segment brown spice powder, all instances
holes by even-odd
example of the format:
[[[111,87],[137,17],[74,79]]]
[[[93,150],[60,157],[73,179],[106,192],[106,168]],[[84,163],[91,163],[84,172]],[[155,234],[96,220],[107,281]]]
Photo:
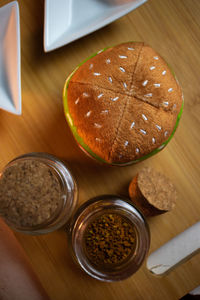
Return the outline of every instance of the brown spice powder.
[[[136,236],[133,224],[125,217],[115,213],[110,214],[104,214],[97,218],[92,222],[88,226],[85,233],[84,240],[85,245],[84,246],[87,257],[92,264],[99,267],[107,267],[124,262],[133,252],[135,248],[136,244]]]
[[[50,219],[54,214],[58,208],[61,195],[61,188],[57,176],[54,171],[49,168],[46,164],[35,160],[28,160],[16,162],[4,171],[0,179],[0,216],[1,216],[10,223],[18,227],[32,227],[40,224]]]

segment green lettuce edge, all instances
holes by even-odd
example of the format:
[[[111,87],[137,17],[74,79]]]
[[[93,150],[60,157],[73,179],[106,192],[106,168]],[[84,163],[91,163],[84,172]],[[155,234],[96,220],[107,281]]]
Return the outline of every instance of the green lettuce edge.
[[[175,132],[177,128],[182,114],[184,105],[184,100],[182,96],[183,101],[181,108],[179,113],[177,117],[176,123],[172,133],[170,136],[163,144],[146,155],[136,160],[131,161],[126,163],[110,163],[106,161],[94,153],[90,148],[79,135],[76,127],[73,123],[73,120],[69,112],[68,104],[67,99],[67,92],[70,80],[74,74],[79,68],[81,66],[90,59],[110,48],[113,48],[111,47],[107,47],[93,54],[81,62],[75,69],[68,77],[65,83],[63,91],[63,99],[64,111],[66,119],[75,139],[78,143],[82,150],[87,152],[88,155],[102,163],[104,163],[110,165],[119,165],[124,166],[134,164],[144,160],[158,153],[165,148],[174,135]],[[174,72],[171,67],[172,66],[169,66],[172,73],[175,78],[176,78],[176,76]]]

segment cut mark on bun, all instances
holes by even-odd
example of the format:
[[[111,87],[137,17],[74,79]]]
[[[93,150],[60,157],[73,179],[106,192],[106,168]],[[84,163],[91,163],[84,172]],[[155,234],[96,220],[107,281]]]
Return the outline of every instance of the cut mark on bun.
[[[162,103],[166,106],[170,105],[169,104],[169,102],[165,101]]]
[[[113,98],[111,98],[112,101],[116,101],[120,98],[117,96]]]
[[[156,60],[160,59],[156,56],[152,57]]]
[[[154,137],[152,138],[152,142],[154,145],[156,141]]]
[[[91,111],[88,111],[85,116],[88,117],[91,115]]]
[[[159,83],[155,83],[154,86],[156,87],[160,87],[160,84]]]
[[[168,91],[168,92],[172,92],[173,90],[173,88],[169,88]]]
[[[168,131],[165,131],[164,136],[167,137],[168,133]]]
[[[152,97],[152,93],[147,93],[149,94],[144,95],[144,97]]]
[[[112,79],[109,75],[108,79],[112,84],[113,80]]]
[[[127,89],[127,85],[126,82],[123,82],[123,85],[125,89]]]
[[[98,95],[97,98],[100,99],[103,95],[103,93],[102,93]]]
[[[124,146],[127,147],[129,143],[128,141],[125,141]]]
[[[136,148],[135,151],[137,155],[140,151],[139,148]]]
[[[140,132],[144,134],[145,136],[147,132],[145,130],[141,129],[140,128]]]
[[[128,50],[132,50],[130,51],[136,50],[134,48],[130,47],[128,47]]]
[[[94,122],[94,127],[99,128],[103,127],[102,126],[101,124],[95,123]]]
[[[119,55],[119,58],[124,59],[126,59],[128,57],[124,55]]]
[[[79,101],[79,97],[78,97],[75,102],[76,106],[77,105]]]
[[[125,73],[125,69],[123,67],[119,67],[120,71],[121,71]]]
[[[131,126],[130,127],[131,130],[135,125],[135,122],[132,122]]]
[[[148,82],[148,80],[146,80],[141,84],[144,86],[146,86]]]
[[[105,110],[101,111],[101,114],[107,114],[108,112],[108,110]]]
[[[85,92],[81,95],[83,95],[83,97],[89,97],[89,94]]]
[[[91,70],[93,68],[93,64],[90,64],[89,69]]]
[[[155,69],[155,66],[152,66],[148,69],[153,70]]]
[[[145,116],[147,115],[142,114],[142,118],[146,121],[149,119]]]
[[[102,74],[95,72],[92,74],[95,76],[100,76]]]
[[[106,59],[106,63],[109,64],[111,63],[111,60],[110,59]]]
[[[166,74],[166,70],[165,69],[162,73],[162,75],[165,75]]]
[[[160,126],[156,124],[156,128],[160,131],[161,130],[161,126]]]

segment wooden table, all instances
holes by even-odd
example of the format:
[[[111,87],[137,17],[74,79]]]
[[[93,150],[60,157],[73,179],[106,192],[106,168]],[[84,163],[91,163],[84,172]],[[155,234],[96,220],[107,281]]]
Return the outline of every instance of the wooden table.
[[[4,111],[0,111],[0,138],[1,142],[0,153],[0,164],[1,168],[12,159],[21,154],[34,151],[42,151],[51,153],[68,161],[79,185],[79,205],[91,197],[101,194],[110,193],[128,195],[128,184],[137,171],[145,166],[152,166],[168,175],[176,185],[179,196],[176,208],[171,212],[148,220],[151,231],[151,252],[185,229],[199,220],[200,212],[200,192],[199,188],[200,176],[200,43],[200,0],[151,0],[131,13],[108,26],[88,36],[50,53],[45,54],[43,50],[43,17],[44,5],[43,1],[19,0],[21,19],[22,97],[23,116],[15,116]],[[137,165],[122,168],[101,166],[91,160],[78,148],[66,123],[63,111],[62,98],[62,90],[66,77],[84,58],[106,46],[130,40],[145,41],[158,51],[172,66],[183,88],[185,99],[184,113],[178,129],[175,136],[166,149],[159,154]],[[105,283],[99,282],[87,276],[73,263],[69,253],[65,232],[60,230],[50,234],[36,237],[26,236],[17,232],[16,236],[24,248],[33,267],[52,300],[85,300],[107,300],[164,299],[168,300],[178,299],[192,289],[200,284],[200,253],[164,277],[155,277],[148,272],[144,264],[140,270],[132,277],[124,281],[116,283]],[[1,5],[10,1],[2,0]]]

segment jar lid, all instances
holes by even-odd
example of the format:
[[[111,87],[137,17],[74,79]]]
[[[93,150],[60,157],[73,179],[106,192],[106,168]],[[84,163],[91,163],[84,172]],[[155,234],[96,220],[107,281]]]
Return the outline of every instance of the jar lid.
[[[87,201],[77,210],[71,222],[69,232],[69,240],[72,253],[75,260],[86,273],[95,278],[102,281],[116,281],[125,279],[130,276],[138,270],[144,260],[149,249],[150,241],[150,234],[148,225],[143,216],[133,204],[127,199],[123,197],[115,195],[103,195]]]

